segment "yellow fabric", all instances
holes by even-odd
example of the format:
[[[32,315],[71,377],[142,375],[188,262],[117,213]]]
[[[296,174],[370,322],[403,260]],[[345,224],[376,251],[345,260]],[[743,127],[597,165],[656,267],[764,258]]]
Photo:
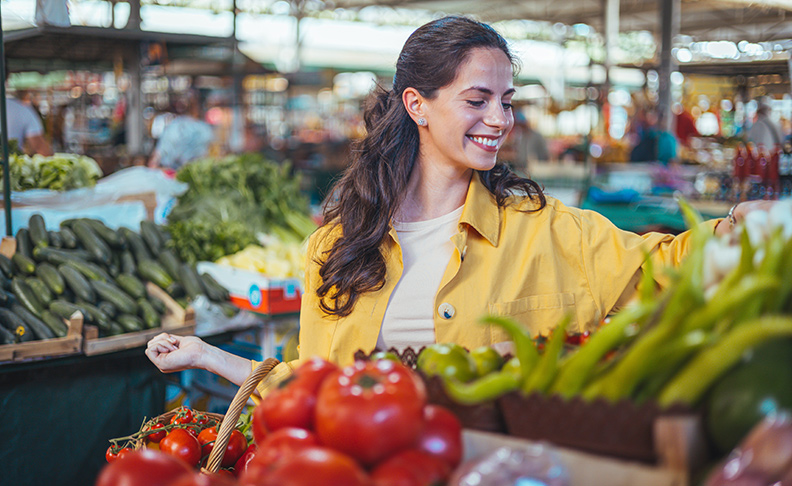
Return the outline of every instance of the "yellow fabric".
[[[608,220],[596,212],[567,207],[549,196],[546,208],[532,213],[519,211],[534,207],[535,203],[526,198],[500,209],[478,176],[473,175],[457,232],[452,238],[455,248],[435,299],[435,333],[437,342],[455,342],[469,349],[508,340],[507,335],[497,327],[480,324],[477,319],[487,314],[509,315],[524,325],[535,335],[551,330],[569,310],[574,312],[569,332],[590,330],[618,304],[634,293],[645,251],[652,253],[656,269],[678,264],[685,254],[690,238],[689,231],[677,236],[655,233],[640,236],[617,228]],[[310,239],[300,320],[300,358],[319,356],[342,365],[350,364],[357,349],[369,352],[375,348],[380,327],[390,295],[402,273],[401,253],[396,232],[392,228],[381,249],[386,260],[386,282],[380,290],[362,295],[350,316],[343,318],[330,317],[321,312],[315,290],[320,283],[316,261],[341,233],[340,227],[327,225],[315,233]],[[454,308],[453,317],[446,319],[437,312],[442,303]],[[718,219],[705,223],[713,231]]]

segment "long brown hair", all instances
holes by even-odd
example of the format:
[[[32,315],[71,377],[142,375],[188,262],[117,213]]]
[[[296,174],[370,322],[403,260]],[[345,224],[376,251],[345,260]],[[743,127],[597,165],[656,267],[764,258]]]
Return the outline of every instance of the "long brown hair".
[[[489,26],[463,17],[445,17],[426,24],[415,31],[406,42],[398,59],[392,89],[377,88],[368,101],[364,116],[367,135],[353,145],[351,164],[330,193],[332,200],[325,206],[324,221],[328,224],[341,226],[342,234],[325,254],[317,258],[322,283],[316,290],[323,312],[340,317],[349,315],[361,294],[381,289],[386,279],[386,262],[379,249],[390,228],[390,222],[403,199],[409,178],[419,152],[419,134],[414,122],[409,116],[401,100],[404,89],[411,86],[427,99],[435,98],[437,90],[452,83],[460,66],[466,62],[474,48],[492,48],[504,51],[516,72],[518,65],[502,36]],[[520,193],[537,200],[540,210],[547,203],[539,185],[531,180],[518,177],[506,166],[499,163],[489,171],[479,172],[479,177],[502,208],[510,195]]]

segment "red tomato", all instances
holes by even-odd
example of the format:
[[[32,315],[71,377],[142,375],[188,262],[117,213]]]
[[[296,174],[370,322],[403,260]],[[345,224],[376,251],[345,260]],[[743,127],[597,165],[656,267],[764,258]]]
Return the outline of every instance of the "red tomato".
[[[133,452],[134,452],[134,449],[128,447],[124,447],[118,451],[117,458],[120,459]]]
[[[220,470],[216,473],[212,474],[202,474],[197,472],[190,476],[185,476],[179,479],[175,482],[168,485],[170,486],[235,486],[237,485],[232,476],[225,474],[226,470]]]
[[[320,358],[313,358],[296,369],[293,375],[280,383],[277,388],[269,393],[256,408],[254,412],[253,423],[254,436],[259,443],[267,433],[285,427],[295,427],[307,429],[312,429],[314,422],[314,414],[317,392],[323,380],[332,372],[337,370],[337,366]]]
[[[424,427],[418,439],[416,448],[431,455],[437,456],[447,462],[452,469],[459,465],[463,453],[461,424],[457,417],[446,408],[436,405],[428,404],[424,410]]]
[[[448,478],[452,469],[442,458],[409,448],[389,458],[375,468],[371,473],[375,486],[431,486],[437,484],[443,484]]]
[[[247,449],[247,441],[243,434],[237,430],[233,430],[231,434],[221,463],[221,467],[232,467]],[[218,435],[216,427],[213,427],[202,430],[198,436],[198,441],[201,446],[201,453],[202,457],[208,457],[214,447],[214,443]]]
[[[209,416],[203,413],[199,412],[195,413],[194,413],[192,421],[194,423],[203,426],[208,426],[212,420]]]
[[[316,432],[321,443],[345,453],[360,461],[363,465],[372,465],[400,450],[413,446],[423,427],[423,409],[426,402],[426,392],[422,381],[410,370],[403,365],[389,360],[381,360],[374,362],[358,362],[335,373],[326,379],[320,388],[316,408]]]
[[[201,459],[201,447],[197,439],[184,429],[178,428],[172,430],[159,443],[160,450],[170,455],[181,459],[190,466],[193,467],[197,465]]]
[[[168,432],[164,430],[160,430],[160,431],[149,434],[145,438],[150,442],[158,443],[163,439]],[[160,423],[155,423],[151,426],[150,430],[163,429],[164,425]]]
[[[164,453],[147,449],[143,449],[131,453],[105,466],[100,473],[95,486],[167,486],[185,476],[192,476],[192,470],[181,461]]]
[[[238,477],[247,469],[248,465],[251,460],[255,455],[257,451],[257,446],[255,443],[251,443],[241,457],[237,461],[234,466],[233,470],[234,472],[234,476]]]
[[[114,461],[118,458],[118,449],[115,445],[110,445],[106,451],[106,456],[105,454],[106,460],[109,464],[110,463]]]
[[[191,409],[185,407],[181,407],[173,417],[171,418],[170,423],[173,424],[175,423],[180,424],[190,424],[193,420],[193,413]]]
[[[259,449],[272,448],[270,449],[282,448],[286,448],[291,450],[295,450],[319,445],[319,441],[316,435],[311,431],[303,429],[290,427],[280,429],[268,435],[264,441],[258,445]]]
[[[241,482],[246,485],[251,484],[258,486],[313,486],[317,484],[324,484],[338,486],[370,486],[370,479],[354,459],[333,449],[321,447],[309,447],[282,458],[267,471],[258,470],[249,468],[241,478]]]

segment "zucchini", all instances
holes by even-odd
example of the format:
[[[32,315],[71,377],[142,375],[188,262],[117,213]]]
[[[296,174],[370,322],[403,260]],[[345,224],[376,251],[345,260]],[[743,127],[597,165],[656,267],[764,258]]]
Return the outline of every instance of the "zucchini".
[[[109,332],[111,328],[111,317],[107,315],[104,311],[88,302],[79,300],[75,303],[82,309],[83,309],[89,318],[102,330],[106,332]]]
[[[87,311],[80,306],[62,299],[56,299],[51,302],[48,309],[56,316],[68,320],[70,319],[74,312],[80,312],[86,322],[92,322],[92,319],[87,312]]]
[[[122,227],[119,231],[126,238],[128,245],[132,252],[138,264],[143,260],[153,259],[146,244],[140,235],[129,229]]]
[[[110,303],[106,301],[102,301],[96,306],[101,310],[109,317],[112,319],[114,317],[118,314],[117,308]]]
[[[112,278],[106,271],[96,264],[77,259],[73,259],[64,263],[76,269],[88,279],[94,281],[111,282]]]
[[[14,277],[11,284],[12,292],[16,297],[19,303],[36,316],[40,318],[43,305],[29,286],[19,277]]]
[[[15,339],[14,334],[4,327],[5,326],[0,325],[0,345],[13,344],[15,343]]]
[[[161,315],[165,314],[167,310],[166,304],[160,299],[152,295],[148,295],[148,300],[157,313]]]
[[[29,258],[32,258],[32,246],[31,241],[29,235],[28,229],[24,228],[20,228],[16,234],[17,248],[16,252],[21,253]]]
[[[45,262],[38,265],[36,269],[36,274],[39,279],[44,282],[47,286],[54,294],[59,295],[63,294],[65,287],[65,283],[62,276],[52,264]]]
[[[33,247],[38,246],[45,247],[49,247],[49,237],[44,220],[41,214],[36,213],[30,216],[28,223],[28,228],[31,244]]]
[[[182,263],[173,251],[169,249],[164,249],[158,256],[158,260],[162,266],[172,278],[172,279],[179,282],[180,276],[180,267]]]
[[[7,278],[12,278],[14,274],[13,269],[12,263],[10,259],[4,255],[0,254],[0,272]]]
[[[122,314],[118,316],[117,315],[116,320],[126,332],[131,332],[140,331],[144,329],[145,325],[142,319],[135,315],[129,314]]]
[[[95,260],[106,265],[110,263],[112,251],[106,242],[92,229],[86,221],[82,220],[77,220],[72,224],[72,228],[78,239],[82,244],[90,253]]]
[[[54,296],[52,292],[49,288],[43,281],[38,278],[32,276],[25,278],[25,281],[32,290],[36,295],[45,307],[50,301],[54,299]]]
[[[182,297],[183,298],[176,298],[175,300],[181,307],[185,309],[189,306],[189,302],[186,298]]]
[[[202,282],[197,272],[193,266],[187,263],[183,263],[180,269],[180,280],[189,298],[194,299],[200,295],[205,294]]]
[[[134,275],[137,273],[137,267],[133,254],[128,250],[124,250],[120,256],[121,271],[124,273]]]
[[[60,234],[63,241],[63,247],[71,249],[77,248],[78,244],[78,240],[76,236],[72,230],[68,226],[61,225]]]
[[[12,281],[0,272],[0,288],[4,290],[10,290],[10,282]]]
[[[121,274],[116,277],[116,283],[126,292],[131,296],[137,299],[144,298],[147,294],[145,285],[138,279],[135,276],[127,274]]]
[[[95,219],[83,219],[83,221],[87,223],[101,239],[105,241],[110,247],[118,249],[124,249],[126,246],[126,240],[122,235],[105,225],[102,221]]]
[[[62,248],[64,245],[63,239],[61,236],[60,232],[56,231],[48,231],[49,242],[52,247],[57,248]]]
[[[149,301],[144,298],[140,298],[137,302],[139,307],[139,314],[145,324],[146,328],[150,329],[158,327],[161,325],[161,321],[160,316]]]
[[[119,310],[121,314],[136,314],[138,310],[137,304],[131,297],[115,286],[106,282],[96,281],[91,281],[90,283],[98,295],[103,299],[108,301]]]
[[[37,338],[42,340],[55,338],[56,336],[54,333],[39,317],[35,316],[22,306],[18,304],[14,304],[11,308],[11,311],[22,318],[23,320],[33,332],[33,333]]]
[[[161,288],[166,289],[175,282],[168,274],[163,267],[152,259],[138,260],[138,274],[142,279],[150,281]]]
[[[185,289],[179,282],[174,282],[170,285],[164,289],[168,295],[175,299],[181,298],[185,296]]]
[[[112,336],[116,335],[123,334],[125,331],[122,326],[118,323],[114,321],[111,321],[111,323],[110,332],[106,333],[107,335]]]
[[[61,264],[58,268],[58,270],[64,279],[69,288],[71,288],[77,298],[92,303],[96,302],[96,294],[86,278],[75,268],[67,264]]]
[[[56,337],[65,337],[68,332],[68,325],[60,318],[56,316],[49,310],[45,310],[42,312],[42,316],[41,320],[52,330]]]
[[[164,243],[156,224],[150,221],[145,220],[140,223],[140,235],[147,245],[153,255],[157,255],[163,250]]]
[[[211,301],[218,302],[225,302],[230,300],[230,296],[228,290],[220,284],[208,273],[202,273],[200,277],[208,296]]]
[[[17,251],[11,258],[11,260],[19,274],[31,275],[35,273],[36,265],[33,260],[22,253]]]
[[[9,331],[14,335],[15,342],[27,342],[35,339],[35,335],[22,318],[10,310],[4,308],[0,308],[0,323]]]
[[[58,264],[65,263],[70,260],[76,259],[86,261],[92,256],[89,253],[83,250],[69,250],[37,247],[33,249],[34,258],[38,261],[46,261],[53,264]]]
[[[118,277],[121,273],[120,265],[119,264],[115,262],[111,262],[107,267],[108,272],[111,277],[114,278]]]
[[[0,289],[0,306],[8,308],[17,301],[13,294],[9,293],[4,290]]]

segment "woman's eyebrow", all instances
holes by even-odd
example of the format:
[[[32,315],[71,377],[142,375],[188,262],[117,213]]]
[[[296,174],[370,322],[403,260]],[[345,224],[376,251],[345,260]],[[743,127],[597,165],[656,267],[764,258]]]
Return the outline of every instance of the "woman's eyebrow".
[[[476,86],[472,86],[462,91],[463,94],[469,91],[477,91],[487,95],[492,95],[495,93],[491,89],[484,87]],[[512,94],[516,92],[515,88],[510,88],[504,92],[503,96],[508,96],[506,95]]]

